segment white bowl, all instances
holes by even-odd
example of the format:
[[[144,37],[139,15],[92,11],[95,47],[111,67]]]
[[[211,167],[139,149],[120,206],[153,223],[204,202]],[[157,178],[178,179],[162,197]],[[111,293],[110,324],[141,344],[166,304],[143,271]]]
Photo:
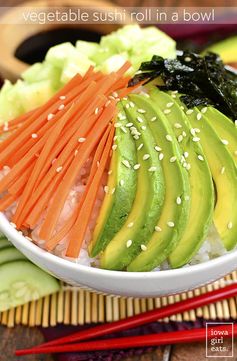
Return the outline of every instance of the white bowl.
[[[202,285],[212,282],[234,270],[237,266],[237,251],[225,255],[204,263],[184,268],[157,272],[127,272],[103,270],[80,265],[60,258],[43,250],[20,234],[17,230],[12,227],[4,215],[0,212],[0,229],[8,238],[24,255],[41,268],[58,278],[70,284],[97,291],[102,293],[125,296],[142,297],[152,297],[168,295],[193,289]]]

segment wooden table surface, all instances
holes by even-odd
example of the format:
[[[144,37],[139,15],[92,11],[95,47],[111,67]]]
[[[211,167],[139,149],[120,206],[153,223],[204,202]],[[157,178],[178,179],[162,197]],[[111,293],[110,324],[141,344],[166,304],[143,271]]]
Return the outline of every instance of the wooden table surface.
[[[18,326],[13,329],[9,329],[0,325],[0,361],[54,361],[53,357],[49,355],[33,355],[21,357],[14,357],[13,351],[18,348],[26,348],[43,342],[43,336],[38,328],[29,328],[21,326]],[[145,355],[130,358],[123,361],[203,361],[207,360],[205,356],[206,350],[205,342],[199,343],[173,346],[171,349],[170,356],[167,348],[157,348],[155,352],[144,354]],[[211,358],[211,361],[231,361],[229,360],[237,361],[237,345],[235,341],[234,354],[234,358],[220,357],[215,357]]]

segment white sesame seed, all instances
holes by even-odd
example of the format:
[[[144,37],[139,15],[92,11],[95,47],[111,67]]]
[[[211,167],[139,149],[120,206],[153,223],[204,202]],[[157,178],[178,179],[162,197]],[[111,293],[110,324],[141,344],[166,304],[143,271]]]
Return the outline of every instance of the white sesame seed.
[[[117,98],[118,97],[118,93],[114,91],[112,94],[113,97]]]
[[[172,99],[173,98],[176,98],[176,95],[175,94],[171,94]]]
[[[125,120],[126,118],[126,116],[124,114],[120,113],[118,115],[119,120]]]
[[[119,186],[123,186],[124,184],[124,180],[120,180],[119,184],[121,185]]]
[[[155,116],[153,117],[152,117],[150,121],[153,122],[157,120],[157,117]]]
[[[220,173],[223,174],[224,174],[225,171],[225,167],[222,167]]]
[[[193,109],[188,109],[186,112],[187,115],[189,115],[193,113]]]
[[[125,127],[123,126],[121,126],[120,129],[125,133],[127,133],[127,131]]]
[[[131,166],[128,160],[122,160],[122,164],[128,168],[131,168]]]
[[[191,135],[194,136],[196,135],[196,132],[194,128],[191,128],[190,131]]]
[[[191,200],[189,199],[191,198],[187,195],[183,198],[187,201]]]
[[[184,157],[187,158],[188,158],[189,154],[188,152],[184,152]]]
[[[147,112],[143,109],[137,109],[137,112],[141,114],[143,114]]]
[[[174,156],[170,158],[170,162],[172,163],[176,161],[178,159],[176,158],[178,157]]]
[[[142,244],[141,246],[141,250],[144,251],[148,250],[147,249],[146,245]]]
[[[39,136],[35,133],[34,133],[30,136],[34,139],[35,139]]]
[[[206,113],[207,109],[207,107],[203,107],[201,110],[201,111],[203,114]]]
[[[114,125],[115,128],[118,128],[122,126],[123,125],[119,122],[116,122]]]
[[[147,98],[150,98],[150,95],[147,93],[143,93],[142,95]]]
[[[164,154],[162,153],[160,153],[158,158],[159,158],[160,161],[164,158]]]
[[[173,89],[172,94],[177,94],[178,92],[178,90],[174,90]]]
[[[178,137],[178,142],[181,143],[183,139],[183,137],[184,136],[180,135]]]
[[[161,232],[162,231],[161,227],[157,226],[155,226],[155,231],[157,232]]]
[[[200,140],[200,138],[198,137],[194,137],[191,139],[195,142],[199,142]]]
[[[128,222],[127,228],[132,228],[134,224],[134,222],[130,222],[129,224]]]
[[[170,109],[166,109],[162,112],[165,114],[167,114],[171,113],[171,110]]]
[[[138,151],[141,150],[144,145],[142,142],[137,148]]]
[[[182,125],[179,123],[175,123],[174,126],[176,129],[182,128]]]
[[[112,174],[112,170],[109,170],[108,173],[108,175],[111,175]]]
[[[143,159],[144,160],[146,160],[150,158],[150,155],[148,154],[144,154]]]
[[[140,168],[140,164],[135,164],[133,168],[135,169],[133,170],[138,170]]]
[[[198,113],[196,117],[198,121],[199,120],[202,118],[202,114],[200,113]]]
[[[61,166],[60,166],[56,168],[56,172],[58,173],[62,171],[63,167]]]
[[[146,126],[144,125],[142,126],[141,127],[142,130],[146,130]]]
[[[180,106],[180,109],[183,110],[184,110],[184,106]]]
[[[221,139],[221,141],[224,145],[228,145],[229,143],[227,140],[223,139]]]
[[[127,110],[130,106],[128,102],[125,106],[125,107]]]
[[[135,105],[131,100],[129,103],[132,108],[136,107],[135,106]]]
[[[186,168],[188,164],[187,162],[183,162],[183,167]]]
[[[138,118],[136,118],[138,122],[143,123],[143,119],[139,116],[136,117]]]
[[[61,104],[58,108],[58,110],[60,110],[64,109],[65,105],[63,104]]]
[[[66,96],[64,95],[62,95],[58,98],[61,100],[65,100],[66,98]]]
[[[161,147],[157,146],[156,145],[154,149],[158,152],[159,152],[163,149]]]
[[[48,121],[52,119],[54,116],[54,114],[53,113],[49,113],[47,117],[47,119]]]
[[[134,124],[131,122],[130,122],[126,124],[126,127],[132,127]]]
[[[192,59],[191,58],[187,56],[187,57],[184,58],[185,62],[190,62]]]
[[[115,187],[111,190],[111,194],[115,194],[114,193],[116,189]]]
[[[117,149],[117,145],[115,144],[113,144],[112,149],[113,150],[115,151]]]
[[[178,204],[179,206],[182,202],[181,197],[178,196],[176,199],[177,206]]]
[[[175,226],[174,222],[170,221],[168,221],[167,224],[170,228],[173,228]]]
[[[127,97],[123,97],[123,101],[124,99],[125,101],[129,99]]]
[[[198,155],[198,159],[201,161],[204,161],[204,157],[202,155]]]
[[[109,191],[109,186],[105,185],[107,186],[104,186],[104,191],[107,195]]]
[[[80,137],[79,139],[78,137],[78,142],[81,143],[85,142],[86,138],[82,137]]]
[[[76,149],[74,153],[74,157],[75,156],[78,154],[78,150]]]
[[[172,136],[168,134],[167,133],[166,138],[167,140],[171,142],[172,142]]]
[[[191,168],[191,164],[189,162],[186,167],[186,170],[190,170]]]
[[[230,221],[227,225],[227,227],[228,229],[232,229],[233,225],[234,224]]]
[[[57,159],[58,158],[54,158],[51,162],[52,166],[54,164]]]
[[[196,133],[200,133],[200,129],[198,128],[194,128]]]
[[[169,108],[173,106],[174,104],[174,102],[170,102],[166,104],[166,107]]]
[[[132,243],[132,240],[128,240],[126,243],[126,247],[128,248],[131,247]]]
[[[139,135],[135,135],[132,137],[136,140],[139,140],[140,136],[139,138]]]
[[[183,137],[186,137],[187,135],[185,131],[182,132]]]
[[[153,172],[154,172],[158,169],[157,168],[156,166],[153,166],[149,168],[148,171]]]

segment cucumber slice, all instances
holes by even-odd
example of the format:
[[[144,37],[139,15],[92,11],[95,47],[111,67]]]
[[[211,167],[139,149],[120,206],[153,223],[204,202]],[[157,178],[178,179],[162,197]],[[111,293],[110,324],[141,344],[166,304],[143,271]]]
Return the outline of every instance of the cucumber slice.
[[[15,248],[11,246],[9,246],[2,248],[0,251],[0,265],[4,264],[5,263],[11,262],[13,261],[26,259],[26,257],[20,252]],[[2,280],[0,276],[1,281],[2,283]]]
[[[30,301],[35,300],[47,295],[58,291],[60,287],[59,282],[54,278],[50,275],[46,273],[30,262],[25,260],[20,260],[22,261],[17,261],[6,263],[0,266],[0,311],[4,311],[10,308],[18,306]]]
[[[11,247],[11,243],[5,238],[0,238],[0,250],[7,247]]]

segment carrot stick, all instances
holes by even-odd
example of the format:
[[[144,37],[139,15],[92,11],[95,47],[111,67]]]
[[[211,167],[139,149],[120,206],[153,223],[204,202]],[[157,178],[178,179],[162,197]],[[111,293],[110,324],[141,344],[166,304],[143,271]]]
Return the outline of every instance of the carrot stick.
[[[66,174],[55,195],[54,199],[52,203],[49,207],[46,217],[41,229],[40,233],[40,237],[44,240],[49,240],[52,236],[54,227],[56,226],[57,221],[70,189],[75,180],[76,177],[82,166],[91,152],[95,145],[98,141],[106,128],[109,122],[113,117],[115,113],[115,104],[111,103],[103,112],[100,117],[97,123],[95,124],[87,138],[86,142],[82,143],[80,151],[80,159],[76,156]]]
[[[122,77],[126,72],[126,71],[130,69],[131,65],[132,64],[128,61],[126,61],[123,65],[116,73],[118,76],[118,78]]]
[[[13,203],[17,200],[18,196],[19,195],[12,195],[8,194],[6,195],[5,196],[5,197],[0,199],[0,211],[4,211]]]
[[[89,223],[94,206],[98,191],[101,184],[101,180],[105,170],[111,150],[112,145],[113,141],[115,127],[112,127],[103,153],[101,159],[101,160],[96,173],[88,191],[79,213],[75,224],[70,232],[69,239],[70,239],[68,249],[67,247],[66,255],[69,257],[77,258],[79,255],[82,243]]]

